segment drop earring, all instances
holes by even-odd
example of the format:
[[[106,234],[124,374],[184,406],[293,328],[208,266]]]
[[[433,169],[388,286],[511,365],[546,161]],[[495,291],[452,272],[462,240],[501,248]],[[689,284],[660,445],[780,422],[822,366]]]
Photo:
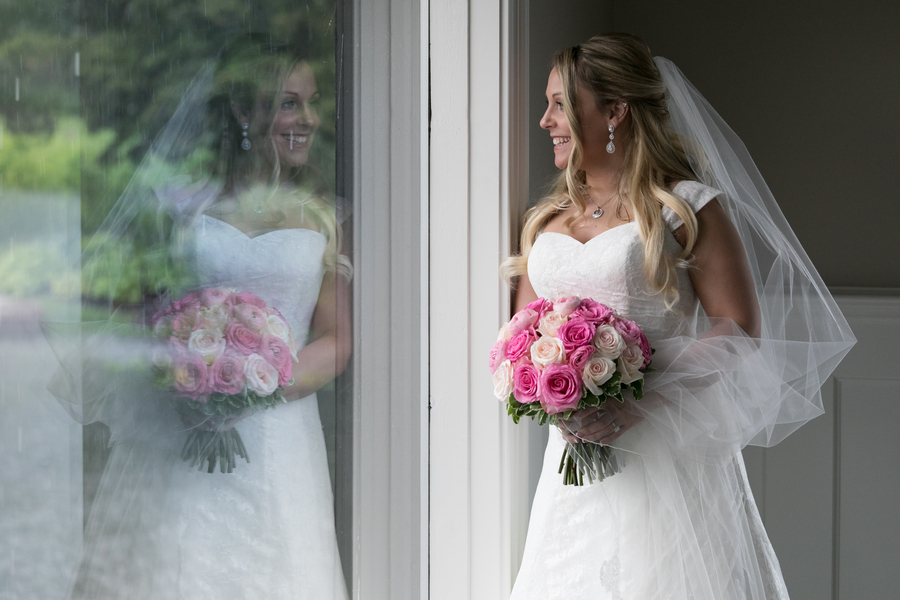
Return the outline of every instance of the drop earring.
[[[242,133],[243,139],[241,143],[241,148],[246,151],[251,150],[249,149],[253,146],[248,138],[248,133],[249,123],[245,121],[242,125]]]
[[[613,141],[614,139],[614,132],[615,128],[611,123],[608,127],[609,135],[609,142],[606,147],[607,153],[611,154],[615,152],[615,145]]]

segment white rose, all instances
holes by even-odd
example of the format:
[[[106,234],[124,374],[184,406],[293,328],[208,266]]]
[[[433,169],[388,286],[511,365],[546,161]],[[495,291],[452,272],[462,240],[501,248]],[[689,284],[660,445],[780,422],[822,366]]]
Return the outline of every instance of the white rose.
[[[536,341],[532,346],[530,352],[532,362],[542,368],[551,363],[565,363],[565,351],[561,341],[557,338],[553,337],[543,336]]]
[[[540,320],[538,330],[541,333],[545,336],[556,337],[558,329],[568,321],[568,317],[560,312],[554,310],[546,312]]]
[[[221,330],[215,329],[200,329],[192,332],[188,342],[188,351],[201,355],[209,366],[225,351],[226,343]]]
[[[228,322],[228,312],[226,308],[223,304],[217,304],[212,306],[201,308],[198,312],[198,317],[203,328],[210,329],[223,329]]]
[[[600,386],[609,380],[616,371],[616,366],[612,360],[595,354],[585,365],[582,377],[583,382],[588,390],[592,393],[599,396],[601,393]]]
[[[644,358],[639,346],[635,345],[628,345],[622,353],[617,362],[617,369],[622,375],[622,383],[627,384],[639,380],[643,378],[643,374],[639,369],[643,366]]]
[[[626,344],[620,333],[612,326],[612,325],[606,324],[597,327],[592,343],[599,352],[601,356],[614,360],[620,355],[625,348]]]
[[[258,395],[263,397],[271,395],[278,386],[278,371],[261,356],[257,354],[251,354],[247,359],[244,368],[244,372],[248,389]]]
[[[492,379],[494,384],[494,393],[498,400],[506,402],[509,397],[513,388],[513,368],[510,360],[506,360],[500,364],[492,375]]]
[[[504,324],[502,328],[500,329],[498,334],[497,341],[506,339],[507,340],[511,338],[509,331],[508,324]]]
[[[291,352],[292,358],[296,361],[299,347],[288,324],[278,315],[272,314],[267,317],[266,322],[266,331],[270,334],[282,339],[288,346]]]

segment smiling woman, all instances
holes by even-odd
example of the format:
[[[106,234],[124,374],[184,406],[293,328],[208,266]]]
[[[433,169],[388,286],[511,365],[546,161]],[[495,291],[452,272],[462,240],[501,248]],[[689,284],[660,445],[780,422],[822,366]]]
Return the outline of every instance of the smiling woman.
[[[620,328],[619,318],[637,323],[655,349],[639,395],[607,396],[601,405],[574,411],[551,432],[531,515],[523,560],[511,597],[517,600],[596,598],[778,600],[787,598],[784,579],[751,494],[740,449],[747,444],[771,446],[822,411],[820,386],[855,341],[840,311],[794,237],[740,142],[669,60],[652,56],[646,44],[629,34],[606,34],[556,53],[547,86],[548,107],[540,124],[551,135],[559,174],[552,192],[527,214],[521,238],[522,253],[507,260],[502,270],[516,285],[515,308],[540,323],[580,327],[590,318],[545,302],[564,297],[588,298],[607,305],[622,340],[634,335]],[[614,450],[622,471],[582,489],[564,485],[559,460],[562,449],[590,443]],[[512,378],[532,367],[527,358],[506,356],[515,364]],[[607,342],[595,337],[587,352],[601,358]],[[553,401],[539,390],[519,403]],[[631,368],[619,358],[618,371],[631,378]],[[632,356],[645,360],[635,344]]]

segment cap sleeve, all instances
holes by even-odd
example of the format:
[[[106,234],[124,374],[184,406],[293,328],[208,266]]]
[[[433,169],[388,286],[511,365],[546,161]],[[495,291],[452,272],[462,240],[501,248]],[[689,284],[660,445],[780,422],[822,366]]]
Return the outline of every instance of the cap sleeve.
[[[697,212],[710,201],[723,193],[719,190],[695,181],[682,181],[674,186],[673,193],[683,198],[695,214]],[[683,224],[683,221],[671,208],[663,206],[662,211],[663,218],[671,232],[677,229]]]

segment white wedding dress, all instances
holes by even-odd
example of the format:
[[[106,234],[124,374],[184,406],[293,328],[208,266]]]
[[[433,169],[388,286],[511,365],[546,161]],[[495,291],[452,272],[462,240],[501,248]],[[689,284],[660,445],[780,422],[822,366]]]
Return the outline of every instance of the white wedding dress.
[[[581,487],[564,486],[557,471],[564,443],[557,428],[551,428],[543,469],[532,508],[524,556],[512,595],[512,600],[690,600],[780,600],[788,598],[780,570],[752,497],[738,447],[727,448],[720,459],[674,445],[662,424],[646,419],[618,439],[614,446],[622,471],[604,481]],[[546,231],[537,237],[528,259],[528,277],[538,296],[553,299],[563,295],[589,297],[609,305],[621,316],[633,320],[642,327],[655,348],[664,340],[693,334],[689,317],[696,311],[697,300],[686,271],[679,272],[680,299],[674,311],[666,311],[663,297],[652,293],[643,271],[643,245],[634,221],[605,232],[584,244],[566,235]],[[696,182],[680,182],[674,189],[696,212],[720,192]],[[668,208],[663,212],[670,233],[682,223]],[[673,236],[668,234],[665,249],[670,253],[680,250]],[[653,367],[666,359],[656,354]]]
[[[117,438],[85,533],[85,554],[72,596],[94,600],[98,598],[217,600],[345,600],[347,596],[335,534],[332,493],[317,402],[315,394],[250,416],[237,424],[250,458],[249,464],[239,458],[233,474],[201,472],[182,461],[179,454],[186,434],[178,429],[171,406],[160,400],[156,417],[166,414],[170,422],[156,430],[173,431],[173,435],[143,436],[113,431]],[[322,259],[326,244],[323,234],[307,229],[276,230],[251,238],[225,222],[203,215],[194,221],[184,255],[202,287],[225,286],[256,294],[284,315],[298,340],[306,340],[324,273]],[[152,384],[131,380],[123,391],[140,395],[139,387]]]

